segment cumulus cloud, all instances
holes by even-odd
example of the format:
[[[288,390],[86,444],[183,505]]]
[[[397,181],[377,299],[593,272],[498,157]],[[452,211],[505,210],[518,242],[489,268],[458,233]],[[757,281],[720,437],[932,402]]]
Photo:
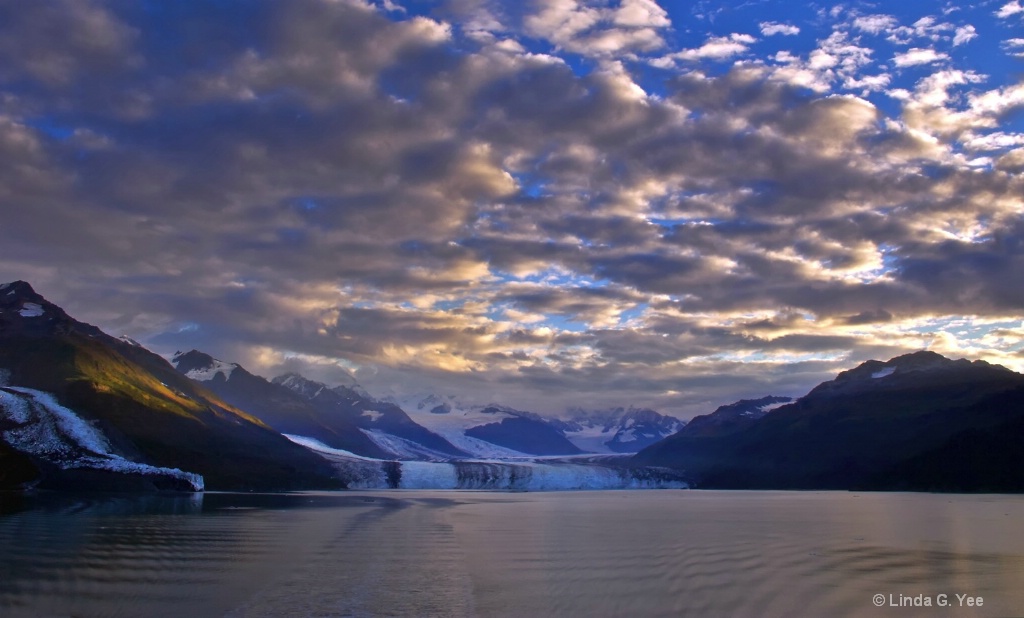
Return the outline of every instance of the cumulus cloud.
[[[966,25],[957,28],[953,39],[953,45],[958,46],[968,42],[978,37],[975,27],[972,25]]]
[[[891,29],[897,26],[899,22],[895,17],[888,15],[874,14],[876,15],[869,15],[856,17],[853,21],[853,27],[859,30],[873,34],[877,34]]]
[[[1024,12],[1024,5],[1020,4],[1019,0],[1013,0],[1013,1],[1005,4],[996,11],[995,14],[999,19],[1005,19]]]
[[[707,40],[704,44],[697,48],[682,50],[666,58],[688,61],[695,61],[708,59],[717,60],[724,60],[742,54],[747,51],[750,45],[756,42],[755,38],[747,34],[733,33],[727,36],[713,37]]]
[[[533,3],[522,21],[526,34],[547,40],[559,47],[577,53],[600,56],[630,51],[646,52],[662,48],[665,43],[659,31],[671,25],[666,12],[652,0],[621,0],[616,7],[593,6],[580,0],[555,0],[548,2]]]
[[[949,55],[930,48],[913,48],[908,51],[896,54],[893,58],[893,63],[898,67],[916,66],[926,64],[932,64],[949,59]]]
[[[1024,38],[1012,38],[1002,42],[1001,46],[1005,50],[1012,56],[1020,58],[1020,57],[1024,57]]]
[[[800,32],[800,28],[793,25],[776,22],[761,22],[760,25],[761,34],[765,36],[781,35],[790,36],[798,35]]]

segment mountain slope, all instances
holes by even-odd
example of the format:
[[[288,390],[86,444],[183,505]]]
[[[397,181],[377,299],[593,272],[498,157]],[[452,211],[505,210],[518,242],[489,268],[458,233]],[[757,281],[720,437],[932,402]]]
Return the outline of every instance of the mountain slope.
[[[491,406],[480,412],[496,414],[504,412],[510,415],[497,422],[480,425],[464,430],[467,436],[487,441],[496,445],[531,455],[546,456],[579,454],[584,452],[570,442],[563,434],[541,418],[529,413]]]
[[[371,399],[361,389],[347,386],[338,386],[331,388],[324,384],[307,379],[297,374],[291,373],[274,378],[273,383],[283,386],[306,397],[321,414],[323,418],[344,419],[363,430],[375,441],[390,450],[406,451],[395,454],[424,458],[464,457],[469,454],[458,448],[441,436],[414,422],[405,411],[395,404]],[[393,436],[401,440],[400,447],[386,437]]]
[[[1024,415],[1020,400],[1024,387],[1024,376],[981,361],[949,360],[928,351],[897,357],[887,362],[869,361],[820,385],[796,402],[777,408],[750,425],[732,433],[697,436],[684,431],[638,453],[634,460],[636,464],[665,466],[684,471],[691,480],[704,487],[769,488],[848,488],[855,487],[925,489],[935,485],[924,463],[967,448],[977,459],[1000,458],[1004,451],[987,452],[973,446],[982,436],[997,437],[1000,431],[1015,428]],[[1002,486],[1024,488],[1024,469],[1008,470]],[[968,474],[955,484],[963,491],[982,488],[977,475]],[[952,459],[944,464],[945,474],[964,465]]]
[[[131,461],[202,474],[210,489],[271,489],[336,486],[329,464],[183,376],[160,357],[135,344],[111,337],[93,326],[79,322],[35,292],[29,284],[21,281],[0,286],[0,366],[8,384],[53,394],[57,401],[97,428],[109,442],[112,452]]]
[[[174,355],[172,362],[180,372],[202,384],[230,403],[248,411],[282,433],[312,438],[332,448],[344,450],[361,456],[382,459],[443,459],[467,456],[443,438],[416,424],[398,406],[373,400],[354,384],[332,388],[296,374],[287,374],[270,381],[249,372],[237,364],[223,362],[197,350]]]
[[[735,403],[721,406],[713,413],[695,417],[681,430],[681,434],[688,437],[711,436],[719,436],[737,432],[749,427],[762,418],[771,410],[791,402],[789,397],[767,396],[762,398],[750,400],[741,400]]]
[[[357,425],[346,418],[326,417],[303,396],[285,387],[253,374],[236,364],[225,363],[197,350],[174,354],[172,362],[181,373],[197,381],[231,404],[248,411],[265,423],[281,433],[312,437],[331,447],[374,458],[390,458],[390,454],[378,446],[361,431]]]

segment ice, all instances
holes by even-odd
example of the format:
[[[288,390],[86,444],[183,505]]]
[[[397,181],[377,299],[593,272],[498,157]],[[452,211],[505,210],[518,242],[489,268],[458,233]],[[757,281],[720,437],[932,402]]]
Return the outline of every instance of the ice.
[[[209,367],[192,370],[186,373],[187,377],[197,381],[203,382],[213,380],[219,372],[226,379],[230,379],[231,374],[238,365],[233,363],[227,363],[219,360],[215,360]]]
[[[459,449],[476,457],[491,459],[502,458],[528,458],[527,454],[500,446],[465,435],[467,429],[481,425],[498,422],[513,415],[503,411],[484,414],[481,406],[463,404],[452,396],[443,397],[436,395],[417,395],[404,398],[390,397],[386,400],[394,403],[407,412],[414,422],[443,437]],[[449,405],[450,411],[445,414],[433,414],[429,411],[441,404]]]
[[[896,367],[887,367],[873,373],[871,377],[876,379],[885,377],[891,375],[896,371]]]
[[[583,426],[579,431],[571,432],[565,432],[565,436],[569,441],[582,450],[590,453],[601,454],[612,454],[616,452],[607,446],[607,442],[612,439],[609,428],[603,426],[598,424],[598,425]]]
[[[382,461],[377,459],[358,455],[346,450],[333,448],[314,438],[291,434],[282,434],[289,440],[306,448],[321,454],[330,455],[364,461]]]
[[[455,465],[448,463],[416,462],[402,462],[400,488],[405,489],[455,489],[459,487],[459,480]]]
[[[437,461],[444,461],[450,459],[450,455],[431,449],[413,441],[378,430],[359,429],[379,447],[392,454],[398,459],[409,459],[416,460],[425,459]]]
[[[666,487],[683,488],[686,484],[677,480],[638,478],[628,469],[565,462],[551,463],[528,461],[513,463],[502,461],[462,461],[453,463],[401,462],[401,489],[470,489],[536,491],[554,491],[600,489],[624,489]]]
[[[44,311],[42,306],[36,303],[31,303],[27,302],[23,304],[22,308],[19,312],[22,317],[39,317],[44,315]]]
[[[187,481],[195,491],[202,491],[205,485],[202,476],[172,468],[163,468],[130,461],[112,452],[109,443],[102,433],[69,409],[59,404],[51,394],[33,389],[18,387],[5,387],[0,392],[0,414],[16,427],[1,432],[3,439],[17,450],[45,459],[63,469],[90,468],[125,473],[168,475]]]

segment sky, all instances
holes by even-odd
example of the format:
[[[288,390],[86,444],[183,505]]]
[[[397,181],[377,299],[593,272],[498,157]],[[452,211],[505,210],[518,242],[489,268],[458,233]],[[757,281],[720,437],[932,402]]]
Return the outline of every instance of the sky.
[[[269,378],[292,369],[331,383],[351,374],[375,396],[433,392],[557,415],[572,407],[643,406],[687,418],[744,397],[798,395],[862,361],[924,349],[1024,369],[1024,2],[674,2],[646,0],[329,0],[168,2],[153,0],[0,0],[0,281],[25,280],[76,317],[165,355],[195,347]]]

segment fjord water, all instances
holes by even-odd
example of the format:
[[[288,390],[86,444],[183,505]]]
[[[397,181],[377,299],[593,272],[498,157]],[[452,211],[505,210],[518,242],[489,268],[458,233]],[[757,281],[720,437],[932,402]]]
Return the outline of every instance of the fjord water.
[[[1024,496],[819,492],[733,492],[654,490],[532,493],[429,491],[151,496],[0,497],[0,615],[9,616],[690,616],[999,616],[1024,614]],[[982,607],[959,607],[958,595],[983,598]],[[884,595],[884,606],[876,607],[877,594]],[[933,607],[914,607],[917,599]]]

